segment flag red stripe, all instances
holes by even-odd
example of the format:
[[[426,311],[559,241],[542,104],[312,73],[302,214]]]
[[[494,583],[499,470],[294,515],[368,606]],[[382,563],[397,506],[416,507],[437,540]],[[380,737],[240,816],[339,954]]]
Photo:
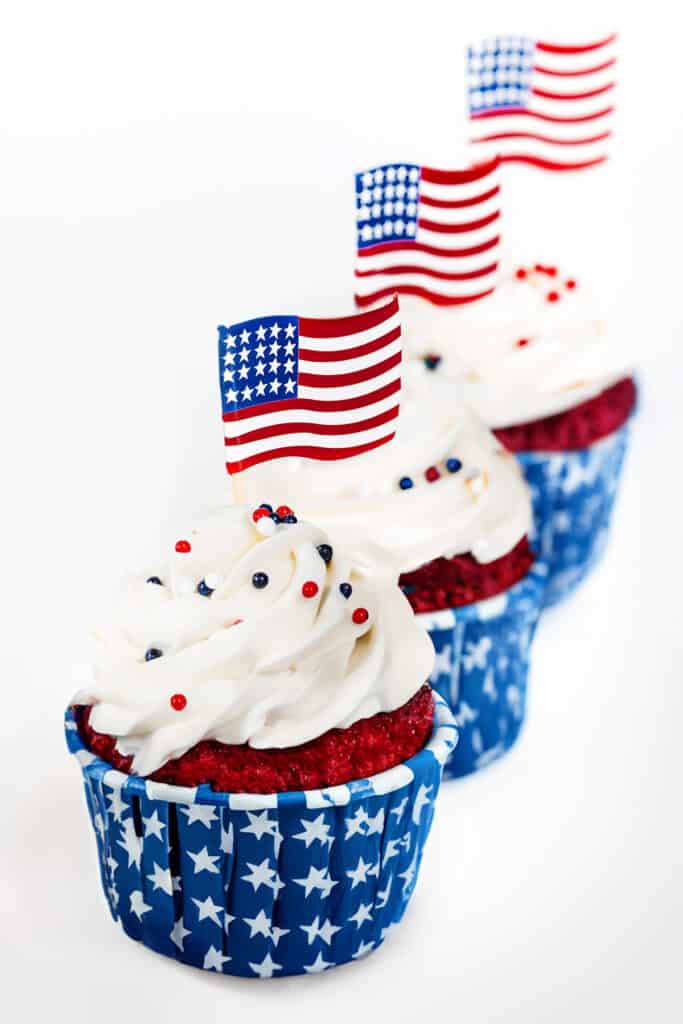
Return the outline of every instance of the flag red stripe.
[[[423,267],[408,265],[393,266],[389,268],[365,271],[355,270],[355,277],[362,278],[381,275],[416,274],[421,274],[442,280],[453,281],[463,281],[470,280],[493,273],[497,270],[499,263],[495,262],[479,269],[467,272],[453,273],[435,270]]]
[[[226,462],[226,469],[231,474],[241,472],[253,466],[272,459],[286,457],[293,457],[308,458],[325,461],[333,461],[353,457],[374,449],[391,440],[395,435],[395,431],[375,441],[346,448],[327,448],[315,446],[294,446],[258,453],[236,462]]]
[[[485,142],[496,141],[506,139],[529,139],[555,145],[568,146],[581,145],[593,143],[601,141],[610,137],[612,133],[607,131],[590,137],[575,139],[559,139],[529,132],[503,132],[490,134],[473,140],[475,142]]]
[[[602,63],[588,68],[573,70],[558,70],[540,65],[533,65],[533,71],[550,76],[559,77],[574,77],[597,73],[615,65],[616,63],[616,58],[612,58]]]
[[[497,157],[464,171],[447,171],[426,167],[421,167],[421,179],[432,184],[445,185],[456,185],[472,183],[491,173],[496,167],[498,163]]]
[[[316,387],[342,387],[357,384],[381,375],[400,364],[402,353],[398,352],[384,360],[367,368],[349,373],[323,375],[306,373],[299,373],[299,384],[303,386]],[[392,289],[387,289],[385,294],[393,294]]]
[[[407,285],[398,285],[394,288],[386,288],[365,296],[355,295],[356,304],[361,307],[371,304],[384,296],[395,292],[412,295],[425,299],[437,305],[444,306],[462,305],[485,297],[493,293],[493,287],[481,293],[458,297],[446,297],[441,294],[419,286]]]
[[[323,400],[302,398],[296,399],[288,399],[252,406],[234,414],[223,414],[223,422],[254,418],[264,414],[295,409],[299,409],[314,412],[342,412],[362,408],[383,400],[398,392],[402,386],[399,378],[370,393],[350,399]]]
[[[501,157],[501,162],[507,162],[526,163],[546,170],[559,171],[564,171],[579,170],[598,165],[606,161],[607,157],[603,156],[582,162],[568,163],[560,163],[536,157],[529,156],[524,154],[509,154]]]
[[[380,414],[360,421],[337,424],[323,424],[314,421],[304,422],[285,422],[255,429],[235,437],[224,437],[225,445],[229,447],[253,442],[272,437],[298,433],[311,433],[323,436],[332,436],[350,434],[372,429],[383,425],[397,418],[399,411],[399,406],[397,405]]]
[[[331,349],[323,351],[313,350],[303,348],[299,350],[299,356],[310,361],[327,362],[358,357],[370,354],[383,348],[401,336],[401,330],[400,325],[378,339],[356,347],[343,350]],[[330,339],[332,344],[335,339]]]
[[[472,120],[495,117],[521,114],[551,123],[566,124],[573,124],[591,121],[608,115],[615,111],[614,105],[594,113],[573,117],[563,117],[544,114],[523,108],[506,108],[482,111],[471,115]]]
[[[586,99],[601,95],[613,89],[615,85],[614,81],[592,90],[576,93],[557,93],[535,87],[530,91],[535,95],[546,99],[562,101],[568,100],[571,101]]]
[[[478,220],[461,224],[445,224],[440,222],[436,222],[422,217],[418,217],[418,226],[431,231],[439,233],[454,234],[466,233],[483,228],[496,221],[500,216],[500,211],[494,211],[494,212]]]
[[[496,196],[501,191],[498,185],[488,191],[480,195],[470,199],[456,200],[449,200],[437,199],[424,195],[420,195],[420,204],[443,209],[459,209],[474,206],[489,200]]]
[[[613,33],[600,41],[583,45],[560,45],[542,42],[536,42],[536,49],[542,52],[569,55],[590,52],[601,48],[615,41],[617,37],[617,33]]]
[[[356,314],[347,317],[326,319],[308,318],[299,317],[299,334],[311,338],[332,338],[362,332],[374,327],[398,313],[398,300],[393,301],[378,309],[360,315]]]
[[[402,241],[400,242],[382,243],[357,250],[359,258],[397,251],[423,252],[430,255],[458,258],[478,255],[496,247],[500,241],[499,235],[486,242],[470,247],[458,249],[449,249],[428,245],[423,243]]]

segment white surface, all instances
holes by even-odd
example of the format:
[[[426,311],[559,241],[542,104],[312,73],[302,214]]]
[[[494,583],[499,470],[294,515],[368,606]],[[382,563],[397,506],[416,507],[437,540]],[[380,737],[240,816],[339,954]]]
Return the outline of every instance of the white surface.
[[[74,684],[71,667],[85,652],[83,631],[120,572],[176,538],[226,492],[216,378],[215,324],[268,311],[348,312],[352,266],[351,172],[391,156],[450,163],[460,127],[460,50],[469,36],[510,29],[581,37],[612,26],[607,9],[596,26],[593,4],[567,4],[551,19],[547,5],[518,4],[515,25],[502,1],[464,15],[459,4],[264,4],[247,9],[225,3],[23,3],[14,5],[0,36],[3,150],[0,202],[3,469],[2,838],[0,864],[2,1008],[9,1021],[194,1022],[245,1019],[309,1022],[441,1019],[473,1022],[673,1022],[681,1018],[680,955],[683,838],[680,755],[683,696],[681,473],[683,343],[680,308],[680,140],[659,114],[678,107],[680,31],[655,3],[638,22],[621,10],[623,113],[617,159],[610,169],[567,181],[512,173],[508,238],[527,237],[531,259],[566,259],[578,276],[603,266],[613,304],[643,355],[643,401],[608,557],[574,602],[547,616],[537,637],[528,726],[515,753],[480,776],[445,788],[409,917],[378,953],[361,963],[317,977],[263,983],[233,981],[178,967],[132,943],[111,924],[103,905],[77,769],[65,753],[59,717]]]

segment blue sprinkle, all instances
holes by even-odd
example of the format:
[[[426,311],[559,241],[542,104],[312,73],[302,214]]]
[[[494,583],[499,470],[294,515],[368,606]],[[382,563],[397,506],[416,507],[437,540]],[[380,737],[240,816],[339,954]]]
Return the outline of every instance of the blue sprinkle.
[[[262,508],[265,509],[270,513],[274,512],[273,511],[273,506],[267,503],[261,503],[258,508]]]
[[[210,597],[214,591],[206,584],[205,580],[202,579],[197,586],[197,591],[201,596]]]
[[[454,473],[458,472],[462,468],[462,464],[460,460],[456,458],[449,458],[446,462],[446,467],[450,473]]]
[[[339,589],[343,597],[348,600],[352,593],[352,588],[351,584],[347,582],[344,582],[339,585]]]
[[[147,583],[159,585],[163,585],[161,579],[157,576],[150,576],[146,581]]]
[[[163,652],[159,649],[151,647],[147,650],[145,654],[145,661],[150,661],[160,657],[163,655]]]
[[[328,544],[323,543],[317,546],[317,550],[320,556],[326,565],[329,564],[333,556],[333,551],[332,547]]]
[[[280,524],[282,521],[281,517],[276,514],[278,513],[272,512],[271,511],[270,517],[276,524]]]
[[[413,488],[413,481],[411,477],[405,476],[400,479],[399,483],[399,487],[403,490],[407,490]]]
[[[280,521],[290,524],[294,524],[298,522],[297,517],[292,514],[288,514]]]
[[[252,575],[252,585],[257,589],[262,589],[266,587],[269,581],[269,578],[267,574],[263,572],[257,572]]]

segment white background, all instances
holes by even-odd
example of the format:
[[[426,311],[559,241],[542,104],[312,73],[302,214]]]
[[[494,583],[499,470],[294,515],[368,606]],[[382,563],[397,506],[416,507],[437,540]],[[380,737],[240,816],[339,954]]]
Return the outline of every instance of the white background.
[[[2,506],[2,841],[0,845],[0,1009],[7,1020],[132,1021],[409,1021],[430,1016],[472,1022],[675,1021],[683,1011],[680,976],[683,850],[681,740],[683,642],[681,488],[683,426],[680,237],[680,30],[663,4],[643,4],[638,18],[598,3],[547,4],[367,3],[22,3],[0,24],[0,191]],[[65,754],[60,722],[95,609],[123,571],[183,535],[196,518],[227,495],[217,384],[215,325],[273,310],[325,314],[350,312],[353,239],[351,173],[391,158],[453,166],[463,137],[461,48],[471,39],[505,30],[580,41],[615,26],[622,30],[621,124],[612,167],[569,179],[510,172],[507,242],[526,246],[531,259],[561,262],[582,281],[591,279],[641,362],[642,402],[608,557],[575,601],[547,616],[536,639],[528,725],[517,750],[479,776],[445,786],[413,903],[402,927],[367,961],[317,977],[260,983],[215,977],[175,965],[131,942],[111,924],[102,902],[77,769]]]

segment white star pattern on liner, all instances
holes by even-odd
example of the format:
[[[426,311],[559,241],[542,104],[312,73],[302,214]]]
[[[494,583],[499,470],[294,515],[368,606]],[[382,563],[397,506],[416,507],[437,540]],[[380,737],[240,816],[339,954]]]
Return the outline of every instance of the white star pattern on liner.
[[[395,808],[391,809],[389,813],[396,816],[397,822],[401,820],[405,811],[408,801],[408,797],[406,795]]]
[[[186,936],[191,934],[191,930],[185,928],[182,915],[174,924],[173,928],[170,933],[170,938],[180,951],[184,952],[184,940]]]
[[[172,886],[173,892],[182,892],[182,884],[180,876],[172,876]]]
[[[166,826],[159,817],[156,807],[151,815],[142,819],[144,827],[144,834],[145,838],[153,836],[162,841],[162,834],[163,830]]]
[[[130,868],[134,865],[139,869],[142,850],[142,844],[140,839],[135,832],[134,824],[132,819],[128,819],[121,824],[122,835],[122,839],[117,841],[117,845],[123,848],[126,852],[128,856],[128,867]]]
[[[271,925],[270,918],[265,914],[264,910],[260,910],[255,918],[243,918],[244,923],[248,925],[250,929],[250,938],[254,938],[255,936],[260,934],[267,938],[271,938]]]
[[[454,716],[458,727],[462,728],[476,721],[479,713],[469,706],[466,701],[461,701],[458,713]]]
[[[390,876],[387,882],[385,889],[377,891],[377,894],[375,903],[376,909],[383,909],[387,905],[393,881],[393,876]]]
[[[228,913],[227,910],[224,910],[224,929],[227,935],[229,927],[232,922],[236,920],[236,917]]]
[[[232,855],[234,846],[234,830],[232,822],[230,822],[227,833],[221,824],[221,845],[220,843],[221,852]]]
[[[452,646],[447,643],[440,651],[436,653],[432,672],[430,676],[430,681],[437,682],[440,675],[450,675],[452,659],[451,658]]]
[[[218,819],[213,805],[192,804],[187,806],[180,806],[180,811],[186,816],[188,825],[199,822],[208,829],[212,828],[210,824]]]
[[[498,692],[495,685],[495,675],[493,670],[489,669],[486,674],[482,689],[483,694],[487,696],[492,702],[496,701],[498,697]]]
[[[203,968],[209,970],[214,970],[222,972],[223,968],[223,964],[231,960],[231,957],[223,955],[223,954],[211,944],[206,954],[203,963]]]
[[[116,871],[119,867],[118,861],[110,854],[107,858],[106,862],[111,872],[112,878],[113,878]]]
[[[259,814],[246,811],[250,824],[240,829],[240,832],[253,834],[259,841],[265,834],[274,838],[275,854],[277,857],[282,840],[282,836],[277,827],[277,821],[269,818],[268,814],[268,809]]]
[[[153,873],[147,875],[148,880],[152,882],[154,892],[158,889],[162,889],[168,895],[172,895],[173,889],[173,884],[169,868],[163,869],[158,863],[154,862],[154,866]]]
[[[122,800],[121,791],[120,787],[112,787],[111,794],[106,796],[109,803],[108,811],[113,817],[116,822],[121,823],[124,813],[129,809],[129,805]]]
[[[367,823],[369,819],[366,811],[360,806],[356,811],[352,818],[347,818],[345,822],[346,832],[345,839],[349,839],[356,834],[365,835],[364,827]]]
[[[187,853],[194,863],[194,873],[197,874],[205,870],[206,871],[213,874],[218,874],[221,872],[215,863],[219,860],[218,856],[209,855],[207,846],[204,846],[201,850],[195,853],[188,850]]]
[[[103,820],[101,815],[98,811],[93,818],[93,823],[95,828],[99,834],[102,839],[104,838],[104,832],[105,828]]]
[[[129,893],[130,911],[137,916],[138,920],[142,920],[142,916],[151,910],[152,906],[145,903],[142,892],[139,890],[134,890]]]
[[[115,884],[107,887],[109,898],[114,907],[117,907],[119,902],[119,894]]]
[[[471,671],[474,667],[484,670],[487,666],[488,655],[493,645],[491,637],[484,635],[476,643],[468,642],[465,646],[465,651],[462,656],[463,665],[466,672]]]
[[[368,876],[372,876],[377,877],[379,873],[379,864],[370,862],[366,863],[361,855],[355,869],[346,871],[347,876],[353,881],[351,887],[352,891],[357,885],[367,883]]]
[[[260,864],[253,864],[247,861],[247,866],[250,870],[250,874],[242,876],[242,880],[250,883],[253,887],[256,893],[262,884],[274,889],[276,892],[285,885],[276,877],[276,873],[274,869],[270,867],[269,858],[266,857]]]
[[[293,879],[294,882],[304,887],[306,898],[315,889],[319,889],[324,897],[328,896],[334,886],[339,883],[335,880],[330,879],[328,868],[318,869],[311,866],[307,877],[302,879]]]
[[[384,827],[385,819],[385,813],[383,808],[380,808],[375,817],[367,817],[367,831],[366,835],[369,836],[375,834],[381,834]]]
[[[353,921],[359,930],[365,922],[372,920],[372,903],[365,904],[361,902],[355,914],[349,916],[349,921]]]
[[[304,969],[308,974],[319,973],[327,969],[328,967],[333,966],[333,963],[325,961],[320,951],[318,955],[313,963],[309,965],[304,965]]]
[[[210,895],[204,901],[200,900],[192,896],[192,902],[198,907],[198,917],[199,921],[209,919],[220,927],[222,926],[218,915],[223,912],[223,908],[212,900]]]
[[[293,836],[293,838],[303,841],[307,849],[313,842],[318,841],[322,844],[329,843],[330,847],[334,841],[334,837],[329,835],[330,830],[330,826],[325,823],[325,816],[322,811],[313,821],[302,818],[300,819],[303,831]]]
[[[421,820],[421,815],[424,808],[432,802],[428,795],[434,787],[420,784],[413,808],[412,815],[412,820],[415,825],[419,825]]]
[[[374,942],[361,942],[358,948],[352,955],[352,959],[359,959],[364,957],[370,952],[374,949]]]
[[[323,921],[322,925],[319,924],[319,916],[316,916],[310,925],[300,925],[300,927],[307,935],[308,945],[311,945],[317,938],[321,938],[329,947],[332,938],[336,932],[341,931],[341,926],[333,926],[329,918]]]
[[[400,878],[404,879],[403,893],[403,897],[405,900],[410,893],[414,884],[416,872],[417,860],[417,851],[405,872],[399,873]]]
[[[282,970],[282,966],[274,961],[269,952],[260,963],[255,963],[249,962],[249,967],[253,970],[255,974],[262,978],[268,978],[272,977],[275,971]]]

